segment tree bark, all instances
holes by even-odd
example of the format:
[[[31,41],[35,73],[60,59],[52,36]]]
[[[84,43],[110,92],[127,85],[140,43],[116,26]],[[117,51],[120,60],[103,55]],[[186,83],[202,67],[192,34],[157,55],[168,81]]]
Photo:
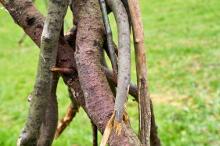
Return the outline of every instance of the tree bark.
[[[114,108],[115,112],[115,122],[119,123],[123,120],[124,108],[127,98],[128,90],[130,82],[130,34],[128,16],[126,12],[125,8],[123,4],[120,0],[116,0],[112,1],[113,0],[107,0],[108,5],[111,9],[115,17],[117,25],[118,31],[118,67],[117,86],[116,99]]]
[[[144,40],[144,35],[143,24],[142,24],[139,4],[137,0],[128,0],[129,8],[131,16],[132,26],[134,34],[133,34],[135,46],[135,55],[136,63],[137,77],[138,91],[139,111],[139,131],[141,143],[145,146],[150,146],[150,138],[151,120],[150,99],[149,92],[148,94],[147,78],[146,57],[145,53]]]
[[[40,137],[39,137],[37,146],[51,146],[53,142],[54,137],[57,125],[58,117],[58,107],[57,103],[56,90],[59,77],[58,75],[55,75],[53,79],[52,89],[52,93],[48,100],[48,103],[46,112],[45,117],[41,126]]]
[[[34,87],[34,91],[32,93],[32,97],[28,117],[25,127],[22,131],[17,144],[19,146],[28,146],[33,145],[33,146],[37,145],[37,141],[39,137],[40,131],[40,127],[45,116],[45,114],[48,102],[48,98],[52,96],[52,89],[54,74],[50,70],[50,68],[54,67],[56,64],[58,42],[63,21],[64,16],[65,16],[68,4],[68,1],[62,1],[50,0],[49,6],[48,13],[43,30],[41,40],[41,48],[39,58],[38,66],[37,75]],[[33,17],[27,21],[27,25],[33,23]],[[9,1],[9,3],[13,3],[13,1]],[[27,2],[26,4],[31,4]]]
[[[75,56],[80,83],[84,94],[85,105],[87,109],[89,116],[97,127],[103,134],[103,132],[108,121],[113,112],[114,102],[112,93],[102,70],[101,69],[100,56],[98,48],[102,46],[104,31],[101,14],[98,2],[94,0],[87,0],[83,1],[79,0],[75,0],[73,5],[74,7],[75,20],[77,28],[76,45],[76,49]],[[123,130],[121,136],[116,136],[114,131],[111,135],[109,142],[109,144],[115,146],[120,145],[139,145],[139,141],[130,128],[123,123]],[[77,11],[78,8],[81,11]]]
[[[58,66],[63,67],[72,68],[75,72],[69,75],[64,75],[62,76],[69,87],[71,87],[73,94],[75,91],[75,97],[77,101],[84,109],[92,120],[96,125],[101,132],[103,132],[107,122],[111,115],[112,114],[114,105],[113,96],[109,88],[105,85],[104,85],[107,91],[106,95],[100,93],[94,94],[88,98],[84,97],[77,75],[75,66],[74,53],[74,48],[71,48],[65,41],[63,37],[60,37],[58,49]],[[29,35],[32,40],[39,46],[40,42],[40,37],[42,32],[43,26],[43,22],[44,18],[35,8],[30,1],[26,0],[18,0],[8,3],[2,2],[3,6],[7,9],[12,17],[19,26],[23,28],[25,32]],[[134,133],[130,126],[123,124],[123,129],[121,134],[119,137],[112,133],[109,142],[110,145],[118,146],[125,145],[140,145],[139,141],[137,137]],[[98,3],[94,2],[96,10],[93,10],[93,6],[89,8],[91,12],[98,11],[98,19],[102,27],[100,10],[98,8]],[[99,68],[98,72],[102,75],[100,80],[106,81],[103,73]],[[103,36],[103,29],[97,30],[102,32],[94,32],[97,35]],[[92,49],[96,48],[97,44],[95,45],[96,47],[93,46],[94,40],[89,42],[89,44]],[[89,35],[94,35],[93,32],[93,27],[89,27],[90,31]],[[103,37],[97,36],[95,40],[99,42]],[[86,19],[83,23],[90,23],[91,26],[90,19]],[[76,2],[82,4],[83,0],[79,2]],[[90,1],[85,1],[85,3],[90,3]],[[91,52],[86,52],[88,56]],[[89,29],[85,30],[87,34]],[[92,85],[92,82],[87,84]],[[74,10],[79,11],[77,8]],[[90,71],[89,74],[93,74]]]

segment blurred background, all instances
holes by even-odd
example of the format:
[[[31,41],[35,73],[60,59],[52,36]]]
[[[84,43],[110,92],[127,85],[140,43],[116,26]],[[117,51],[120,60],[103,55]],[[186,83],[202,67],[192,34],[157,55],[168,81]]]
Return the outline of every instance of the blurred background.
[[[158,126],[159,135],[164,146],[220,146],[220,0],[141,0],[142,16],[145,32],[145,42],[147,51],[148,77],[151,97],[153,101],[156,119]],[[21,45],[17,43],[23,37],[23,32],[13,21],[9,14],[0,6],[0,146],[9,146],[16,145],[16,140],[23,126],[27,116],[29,104],[26,99],[32,90],[35,79],[39,49],[35,45],[27,36]],[[71,124],[64,132],[59,139],[54,141],[54,146],[59,146],[64,145],[69,146],[74,144],[78,146],[92,145],[92,134],[90,122],[83,110],[81,109],[74,119]],[[63,117],[69,103],[68,94],[67,90],[61,79],[58,89],[59,113],[59,118]],[[137,104],[130,99],[127,107],[132,125],[136,132],[138,131],[138,121]],[[44,1],[40,0],[36,0],[36,5],[42,13],[46,13],[46,6]],[[66,31],[72,26],[71,14],[69,10],[65,23]],[[132,57],[132,79],[134,83],[136,79],[134,54]],[[114,33],[114,40],[117,40],[116,27],[111,14],[111,22]]]

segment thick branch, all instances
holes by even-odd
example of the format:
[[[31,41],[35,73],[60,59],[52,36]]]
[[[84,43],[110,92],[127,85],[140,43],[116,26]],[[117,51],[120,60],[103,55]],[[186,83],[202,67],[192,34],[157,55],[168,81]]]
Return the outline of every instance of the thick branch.
[[[112,113],[114,104],[113,97],[104,96],[100,97],[96,101],[96,95],[91,99],[89,99],[94,101],[95,110],[90,108],[92,107],[84,104],[90,100],[83,97],[83,93],[81,89],[80,84],[76,75],[70,75],[64,75],[63,77],[65,81],[72,89],[73,93],[75,92],[77,102],[81,105],[97,126],[99,130],[103,132],[106,125],[107,121],[106,117],[110,117]],[[36,9],[28,0],[17,0],[12,3],[4,4],[4,5],[9,12],[13,18],[25,31],[39,47],[40,38],[42,30],[43,22],[43,17]],[[74,68],[75,66],[73,54],[74,50],[61,38],[60,39],[58,57],[58,62],[59,66],[64,67]],[[114,134],[110,137],[110,141],[109,141],[111,145],[139,145],[139,141],[129,126],[123,126],[125,127],[120,137],[115,137],[114,139]],[[31,17],[32,23],[28,23]],[[96,115],[96,111],[101,114]],[[103,106],[98,107],[102,104]]]
[[[41,39],[41,48],[39,58],[38,68],[36,81],[35,84],[31,102],[30,107],[28,119],[25,126],[24,130],[22,132],[18,141],[18,145],[24,146],[37,145],[37,140],[39,136],[40,127],[42,123],[45,113],[48,101],[48,98],[53,95],[51,95],[52,91],[53,77],[53,73],[50,72],[50,68],[56,65],[57,49],[58,42],[61,29],[63,21],[63,19],[65,15],[68,3],[68,0],[60,2],[55,0],[51,0],[49,4],[48,15],[46,19]]]
[[[34,42],[38,47],[40,46],[41,36],[43,29],[44,22],[45,18],[43,16],[35,7],[31,1],[27,0],[18,0],[14,1],[10,0],[11,1],[7,3],[3,1],[0,1],[2,5],[6,8],[12,17],[13,19],[25,32]],[[57,65],[60,66],[69,68],[74,69],[75,67],[74,52],[74,48],[71,47],[65,42],[63,37],[61,36],[59,41],[58,48],[58,58]],[[74,33],[74,28],[69,35],[73,35]]]
[[[75,13],[77,27],[76,48],[75,58],[77,63],[77,66],[80,82],[82,88],[84,93],[84,97],[89,116],[99,129],[103,132],[108,120],[112,114],[114,102],[113,101],[113,96],[107,83],[107,81],[101,69],[101,65],[99,59],[99,54],[98,49],[101,45],[102,40],[104,31],[103,28],[100,10],[97,1],[93,0],[87,1],[76,0],[74,4],[74,10],[81,9]],[[130,133],[130,131],[127,127],[123,126],[124,128],[122,134],[118,137],[111,137],[109,143],[114,146],[121,145],[140,145],[136,137]],[[101,122],[96,119],[102,119]],[[112,132],[112,136],[115,134]]]

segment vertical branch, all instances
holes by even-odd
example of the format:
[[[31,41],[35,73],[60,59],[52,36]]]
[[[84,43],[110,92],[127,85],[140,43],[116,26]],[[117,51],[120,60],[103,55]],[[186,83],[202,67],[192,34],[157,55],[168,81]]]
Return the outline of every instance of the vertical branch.
[[[118,84],[116,95],[114,110],[114,112],[109,120],[104,132],[102,140],[100,146],[105,146],[107,142],[112,129],[113,127],[118,135],[121,133],[122,124],[124,113],[124,108],[127,98],[128,90],[130,82],[130,34],[128,18],[125,8],[123,4],[120,0],[107,0],[108,6],[110,7],[114,14],[116,20],[118,31],[118,39],[119,44],[118,55],[118,69],[117,86]]]
[[[150,145],[153,146],[161,146],[161,144],[160,140],[158,136],[157,127],[154,114],[153,105],[152,100],[150,100],[150,104],[151,114],[151,123],[150,138]]]
[[[120,0],[116,0],[112,1],[113,0],[107,0],[108,5],[112,10],[114,14],[116,20],[118,31],[119,46],[118,51],[118,81],[117,79],[118,84],[116,96],[115,107],[115,122],[120,124],[121,123],[123,119],[124,109],[125,103],[127,99],[127,94],[128,88],[130,81],[130,34],[128,18],[125,8],[123,4]]]
[[[45,112],[47,107],[48,99],[51,95],[52,86],[53,78],[53,73],[49,69],[56,65],[57,52],[58,48],[58,42],[63,21],[67,8],[69,0],[50,0],[49,3],[48,14],[44,24],[41,40],[41,47],[38,66],[37,76],[34,88],[33,95],[30,106],[29,115],[24,129],[21,134],[17,144],[19,146],[33,146],[37,145],[37,140],[39,136],[40,131],[40,127],[42,123]]]
[[[113,41],[112,37],[112,33],[108,17],[106,5],[105,0],[99,0],[100,5],[102,13],[103,20],[104,24],[107,37],[107,41],[108,49],[110,56],[110,58],[113,70],[116,75],[117,73],[117,60],[114,49]]]
[[[42,123],[40,133],[40,137],[39,137],[37,146],[51,146],[53,141],[57,125],[58,117],[58,109],[56,93],[57,86],[59,78],[59,76],[55,74],[53,76],[52,88],[51,93],[52,91],[51,95],[48,100],[47,110],[46,111],[45,118]]]
[[[92,128],[93,136],[93,146],[98,146],[98,133],[97,126],[91,121]]]
[[[139,122],[140,139],[142,143],[146,146],[150,146],[150,136],[151,120],[150,101],[147,84],[147,77],[146,60],[144,44],[144,36],[143,25],[141,19],[140,8],[137,0],[128,0],[129,7],[131,15],[132,25],[134,36],[133,34],[135,45],[136,67],[137,73],[138,91],[139,111]]]

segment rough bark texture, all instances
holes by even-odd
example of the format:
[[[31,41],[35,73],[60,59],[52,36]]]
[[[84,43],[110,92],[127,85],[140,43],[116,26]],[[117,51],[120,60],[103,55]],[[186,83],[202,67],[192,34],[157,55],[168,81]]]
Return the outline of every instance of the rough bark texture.
[[[143,145],[148,146],[150,146],[150,138],[151,120],[150,99],[148,91],[147,82],[147,78],[146,59],[144,43],[144,35],[143,24],[142,24],[139,4],[137,0],[128,0],[129,7],[131,16],[132,26],[134,34],[135,52],[136,60],[137,80],[138,85],[139,109],[139,122],[140,139]]]
[[[50,68],[56,65],[57,49],[58,41],[64,17],[67,9],[68,1],[61,1],[51,0],[49,5],[48,14],[44,27],[42,34],[41,41],[41,48],[39,58],[37,75],[35,83],[34,90],[32,93],[32,98],[30,106],[29,113],[27,121],[18,141],[18,145],[24,146],[37,145],[37,140],[39,136],[40,127],[42,123],[45,113],[48,101],[48,99],[51,95],[53,78],[53,74],[50,70]],[[28,21],[28,24],[32,23],[32,19]]]
[[[51,146],[54,138],[55,132],[57,126],[58,116],[58,107],[57,102],[56,91],[58,80],[59,79],[58,75],[54,75],[53,80],[52,89],[52,93],[48,100],[47,110],[46,111],[45,118],[41,126],[40,136],[38,140],[38,146]]]
[[[71,87],[71,90],[77,101],[84,109],[94,122],[97,126],[100,131],[103,132],[107,122],[113,111],[114,102],[113,101],[113,97],[111,94],[106,96],[102,95],[96,96],[93,91],[94,95],[90,96],[92,98],[84,98],[83,92],[81,89],[80,83],[75,68],[74,52],[74,48],[71,48],[65,41],[62,36],[60,38],[58,50],[58,66],[63,67],[71,68],[74,72],[70,74],[62,74],[62,76],[69,87]],[[42,15],[37,11],[30,1],[26,0],[18,0],[8,3],[3,3],[3,4],[17,24],[23,28],[24,30],[39,47],[40,41],[40,37],[42,32],[44,19]],[[109,141],[110,145],[118,146],[125,145],[140,145],[139,141],[131,129],[129,125],[125,126],[123,123],[123,131],[119,137],[112,133]],[[83,1],[85,2],[80,1],[75,3],[90,3],[90,1]],[[90,107],[85,103],[89,103],[89,101],[93,101]],[[87,30],[85,30],[86,32],[93,30],[93,26]],[[82,11],[80,9],[76,8],[76,12]],[[88,9],[94,9],[93,5]],[[87,23],[90,23],[90,20],[86,19]],[[95,3],[95,8],[99,7]],[[101,19],[101,15],[99,13],[99,19]],[[87,55],[91,53],[87,52]],[[102,30],[101,35],[103,32],[103,28]],[[86,13],[88,12],[84,11],[86,15]],[[94,33],[97,34],[97,32]]]
[[[101,65],[99,59],[99,53],[98,49],[101,45],[104,31],[99,7],[98,2],[94,0],[89,0],[91,1],[85,0],[87,1],[75,1],[74,8],[77,12],[75,12],[77,30],[76,43],[76,47],[75,60],[76,58],[78,72],[81,86],[83,90],[84,94],[85,103],[90,117],[96,126],[103,132],[108,120],[113,112],[113,108],[114,104],[113,100],[113,96],[108,85],[107,86],[107,81],[101,69]],[[121,136],[115,136],[114,131],[109,141],[110,145],[115,145],[113,146],[122,145],[139,145],[137,138],[128,128],[124,126]],[[78,8],[81,11],[77,11]]]
[[[27,0],[17,0],[15,1],[11,0],[7,3],[1,0],[1,2],[3,5],[9,12],[13,19],[15,23],[19,25],[25,32],[34,42],[38,47],[40,46],[41,36],[43,29],[44,22],[45,18],[43,16],[35,7],[31,1]],[[58,57],[57,66],[67,67],[68,68],[75,69],[74,51],[74,48],[70,47],[65,41],[63,37],[61,36],[59,41],[58,48]]]

